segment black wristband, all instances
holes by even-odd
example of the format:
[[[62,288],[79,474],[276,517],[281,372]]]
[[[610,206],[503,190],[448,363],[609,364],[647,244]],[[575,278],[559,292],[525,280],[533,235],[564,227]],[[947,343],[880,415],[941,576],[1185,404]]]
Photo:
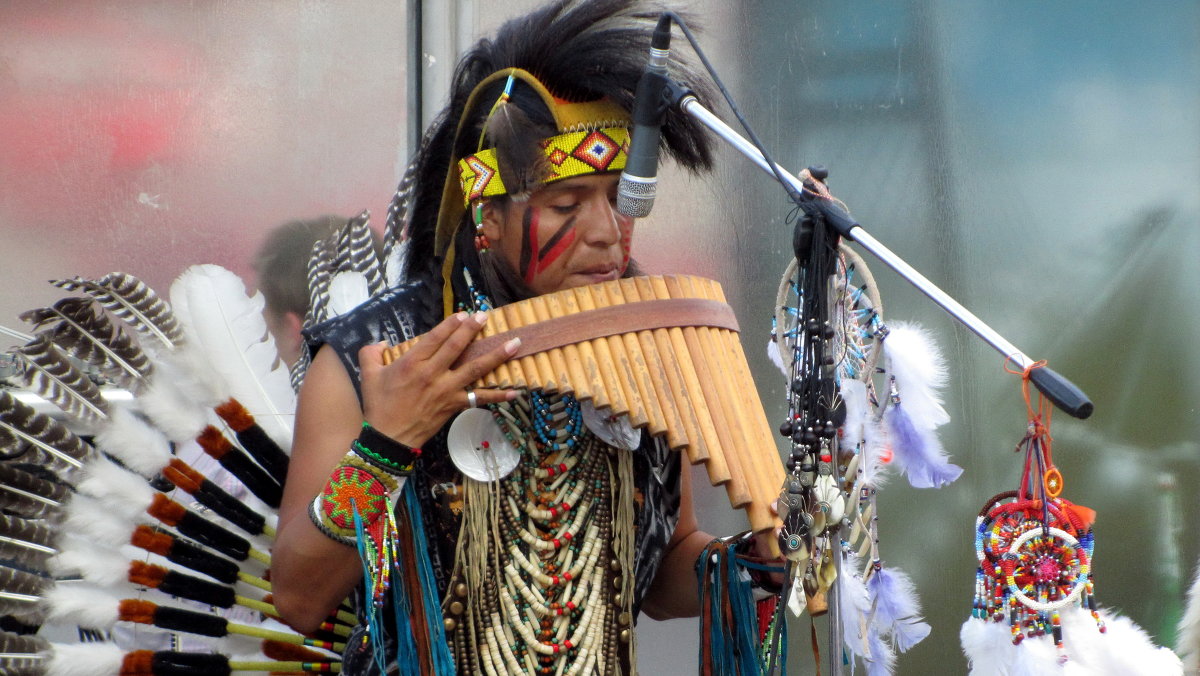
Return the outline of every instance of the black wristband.
[[[364,421],[359,436],[351,445],[351,449],[370,463],[391,474],[399,476],[407,476],[412,473],[414,463],[420,456],[422,451],[418,448],[412,448],[383,434]]]

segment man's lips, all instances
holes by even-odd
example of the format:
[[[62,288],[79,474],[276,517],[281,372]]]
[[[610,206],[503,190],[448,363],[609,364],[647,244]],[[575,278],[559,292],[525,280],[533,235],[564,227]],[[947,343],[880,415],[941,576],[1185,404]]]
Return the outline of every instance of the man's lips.
[[[588,267],[577,271],[575,274],[590,277],[602,281],[612,279],[616,279],[619,275],[619,266],[615,264],[605,264]]]

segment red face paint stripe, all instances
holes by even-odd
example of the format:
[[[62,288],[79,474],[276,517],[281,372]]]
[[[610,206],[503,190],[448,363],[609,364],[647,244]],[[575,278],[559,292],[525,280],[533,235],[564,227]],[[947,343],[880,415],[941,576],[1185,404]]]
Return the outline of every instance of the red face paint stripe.
[[[537,268],[538,272],[544,270],[548,267],[559,257],[560,257],[575,239],[576,231],[573,229],[564,237],[538,261]]]
[[[544,259],[560,240],[562,238],[572,231],[575,226],[576,216],[571,216],[558,231],[554,233],[551,237],[538,253],[539,260]]]

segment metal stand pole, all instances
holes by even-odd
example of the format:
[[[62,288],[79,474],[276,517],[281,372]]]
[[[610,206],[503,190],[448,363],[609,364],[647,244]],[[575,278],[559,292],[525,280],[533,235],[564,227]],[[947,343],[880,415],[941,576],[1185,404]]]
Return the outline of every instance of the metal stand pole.
[[[1035,362],[993,329],[868,233],[843,210],[831,201],[815,196],[813,202],[820,207],[829,225],[846,238],[857,243],[900,275],[948,313],[1021,369],[1029,368]],[[1080,389],[1061,375],[1048,368],[1037,368],[1031,372],[1030,379],[1039,390],[1058,407],[1076,418],[1086,419],[1093,411],[1093,404]],[[707,109],[692,94],[686,94],[679,101],[680,110],[695,118],[773,177],[775,173],[759,150]],[[804,184],[784,168],[776,164],[780,174],[796,191],[805,192]]]

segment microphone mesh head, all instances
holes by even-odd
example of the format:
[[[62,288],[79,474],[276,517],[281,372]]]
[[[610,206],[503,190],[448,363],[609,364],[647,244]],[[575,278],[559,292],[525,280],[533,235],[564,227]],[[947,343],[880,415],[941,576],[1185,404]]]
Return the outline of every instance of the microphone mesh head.
[[[643,218],[650,214],[656,195],[656,179],[644,180],[632,180],[623,174],[618,185],[617,200],[617,210],[623,215],[633,218]]]

